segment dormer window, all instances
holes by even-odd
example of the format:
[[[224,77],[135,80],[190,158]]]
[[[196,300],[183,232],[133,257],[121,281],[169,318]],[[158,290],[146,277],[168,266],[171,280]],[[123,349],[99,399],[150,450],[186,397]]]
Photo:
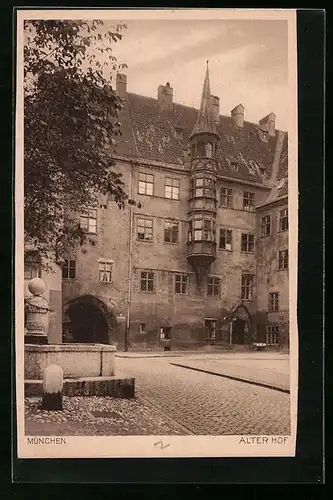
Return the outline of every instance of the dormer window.
[[[184,127],[178,126],[179,125],[174,125],[173,128],[174,133],[174,137],[178,139],[182,139],[183,137],[183,133]]]
[[[258,133],[261,140],[263,142],[267,143],[268,141],[268,131],[266,127],[264,126],[260,126],[262,127],[258,128]]]
[[[239,164],[236,158],[232,157],[226,157],[226,158],[230,171],[235,172],[239,171],[238,170]]]

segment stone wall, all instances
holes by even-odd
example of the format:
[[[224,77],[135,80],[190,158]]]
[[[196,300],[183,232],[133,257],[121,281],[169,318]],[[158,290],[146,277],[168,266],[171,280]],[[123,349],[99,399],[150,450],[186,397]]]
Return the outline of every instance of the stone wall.
[[[267,329],[267,325],[279,325],[281,333],[280,342],[282,347],[289,347],[289,273],[288,269],[278,270],[278,251],[288,249],[288,231],[279,231],[279,212],[288,207],[287,200],[282,200],[283,201],[264,207],[258,211],[257,224],[257,234],[260,235],[260,224],[261,218],[267,215],[271,214],[271,235],[262,237],[258,236],[257,241],[258,241],[256,254],[257,264],[257,309],[260,320],[260,324],[259,328],[262,336],[264,339]],[[273,292],[279,292],[279,310],[276,312],[269,312],[268,306],[269,294]]]
[[[241,253],[241,232],[256,232],[255,213],[242,210],[243,191],[254,191],[257,201],[262,200],[266,191],[235,182],[223,183],[223,187],[233,187],[234,201],[232,209],[218,208],[217,219],[217,243],[220,228],[232,229],[233,235],[233,247],[232,251],[218,249],[216,259],[211,266],[209,274],[221,278],[221,297],[207,296],[207,285],[206,280],[199,286],[193,269],[187,261],[187,236],[188,226],[187,219],[189,188],[189,177],[187,173],[176,169],[170,170],[145,166],[132,166],[126,162],[118,164],[118,169],[122,172],[124,182],[130,191],[130,196],[142,205],[120,210],[114,201],[108,200],[107,207],[98,209],[98,233],[91,237],[93,244],[89,243],[82,248],[77,248],[77,276],[75,280],[62,280],[63,304],[81,295],[93,295],[115,310],[116,314],[127,314],[129,279],[131,288],[130,323],[129,336],[130,344],[158,345],[160,341],[159,333],[161,326],[168,324],[172,327],[172,339],[181,341],[204,342],[207,336],[205,328],[205,318],[221,319],[224,314],[230,314],[241,302],[241,280],[242,272],[256,274],[256,253]],[[98,259],[103,257],[114,260],[113,277],[112,283],[100,283],[98,276]],[[137,239],[137,224],[140,217],[153,219],[153,241],[143,241]],[[154,196],[138,195],[138,180],[140,172],[154,174]],[[179,223],[179,242],[174,244],[164,242],[164,220],[173,220]],[[168,177],[180,179],[180,200],[171,200],[164,197],[165,179]],[[155,274],[155,288],[153,293],[140,291],[140,274],[142,270],[152,270]],[[189,281],[188,291],[186,295],[175,294],[175,277],[176,273],[187,273]],[[255,319],[256,306],[254,294],[253,300],[245,303]],[[130,273],[129,261],[130,239],[132,237],[132,264]],[[130,221],[132,211],[132,228],[130,232]],[[222,323],[221,329],[227,329]]]

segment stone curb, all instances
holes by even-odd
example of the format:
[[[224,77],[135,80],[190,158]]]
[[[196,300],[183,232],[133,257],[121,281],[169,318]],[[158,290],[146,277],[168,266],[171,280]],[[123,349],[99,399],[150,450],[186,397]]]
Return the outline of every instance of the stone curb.
[[[226,378],[237,381],[267,388],[281,392],[290,394],[290,389],[283,388],[272,384],[261,382],[230,375],[203,369],[175,363],[170,362],[170,364],[176,366],[184,368],[191,370],[205,373],[217,376]]]

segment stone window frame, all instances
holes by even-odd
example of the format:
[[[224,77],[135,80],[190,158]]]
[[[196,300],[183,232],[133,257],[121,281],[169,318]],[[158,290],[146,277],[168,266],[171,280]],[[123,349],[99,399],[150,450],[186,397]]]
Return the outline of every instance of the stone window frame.
[[[164,243],[171,244],[178,244],[179,242],[179,223],[180,222],[169,219],[165,219],[164,222]],[[169,230],[170,232],[170,241],[166,241],[166,231]],[[168,229],[165,226],[169,224],[174,226]],[[175,236],[176,233],[176,237],[175,241],[173,241],[173,237]],[[176,231],[172,231],[176,226]]]
[[[271,214],[264,215],[266,216],[261,217],[261,228],[260,233],[261,237],[271,236],[271,231],[272,221]]]
[[[136,234],[137,238],[136,239],[141,242],[153,242],[154,232],[154,222],[153,218],[149,217],[142,216],[138,216],[136,222],[137,223],[136,228]],[[143,238],[139,238],[139,234],[143,234]],[[143,228],[143,232],[139,232],[140,227],[142,230]],[[150,235],[152,237],[146,237]]]
[[[224,228],[220,228],[219,241],[219,248],[220,250],[231,251],[233,250],[233,238],[232,229]],[[221,241],[223,241],[224,239],[224,246],[221,246]],[[230,248],[227,248],[227,245],[230,245]],[[224,236],[222,236],[222,232],[224,232]]]
[[[138,194],[143,195],[150,196],[154,196],[154,175],[150,173],[143,172],[139,172],[138,183]]]
[[[269,292],[268,299],[268,311],[271,312],[278,312],[279,310],[279,301],[280,297],[279,296],[279,292]]]
[[[279,250],[278,253],[278,270],[287,270],[289,266],[288,267],[289,261],[289,254],[288,249],[283,249],[285,250]]]
[[[283,232],[288,230],[289,228],[288,207],[279,211],[279,232]],[[286,225],[286,227],[283,226]]]
[[[273,324],[269,324],[267,325],[266,334],[266,344],[269,345],[279,345],[280,339],[281,329],[279,324],[275,323]]]
[[[220,189],[220,208],[232,209],[233,207],[233,188],[225,186],[221,186]],[[224,202],[226,203],[222,203],[222,200],[226,201]]]
[[[250,301],[254,300],[254,285],[255,275],[253,274],[247,273],[243,273],[241,279],[241,300],[246,300]]]
[[[214,297],[220,297],[221,295],[221,278],[217,276],[208,276],[207,283],[207,296]]]
[[[62,264],[62,279],[69,280],[76,279],[77,275],[77,260],[75,259],[64,259],[64,261]]]
[[[241,252],[244,253],[254,253],[255,251],[255,235],[252,233],[241,233]]]
[[[113,279],[114,265],[114,260],[102,257],[98,259],[98,268],[99,282],[104,283],[112,283]],[[106,278],[107,279],[102,279],[102,275]]]
[[[165,180],[164,197],[168,199],[175,200],[179,201],[180,197],[180,178],[166,177]]]
[[[83,210],[80,215],[79,220],[80,226],[82,230],[89,234],[97,234],[97,230],[98,224],[97,225],[98,213],[97,208],[89,208],[84,210]]]
[[[174,282],[174,288],[175,294],[180,295],[188,295],[189,282],[188,275],[184,273],[175,273]],[[179,286],[178,291],[177,290],[177,285]]]
[[[252,212],[254,211],[255,193],[256,192],[248,191],[243,191],[243,210],[245,211]]]
[[[140,292],[143,293],[155,293],[156,281],[156,275],[154,271],[152,270],[146,269],[140,271]],[[151,283],[152,285],[152,289],[149,289],[149,284]],[[142,286],[144,282],[145,284],[144,290]]]

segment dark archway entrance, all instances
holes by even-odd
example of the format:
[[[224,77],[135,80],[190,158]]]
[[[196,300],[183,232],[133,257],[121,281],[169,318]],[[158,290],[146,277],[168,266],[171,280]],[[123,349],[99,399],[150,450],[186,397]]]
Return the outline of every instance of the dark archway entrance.
[[[239,345],[243,345],[247,343],[250,330],[251,326],[251,318],[250,314],[248,310],[244,305],[239,305],[235,310],[233,314],[232,337],[232,344]]]
[[[67,321],[65,329],[66,333],[66,337],[65,342],[84,343],[101,343],[108,344],[110,343],[113,324],[113,318],[112,314],[104,303],[94,296],[87,295],[71,300],[65,307],[65,313]]]

